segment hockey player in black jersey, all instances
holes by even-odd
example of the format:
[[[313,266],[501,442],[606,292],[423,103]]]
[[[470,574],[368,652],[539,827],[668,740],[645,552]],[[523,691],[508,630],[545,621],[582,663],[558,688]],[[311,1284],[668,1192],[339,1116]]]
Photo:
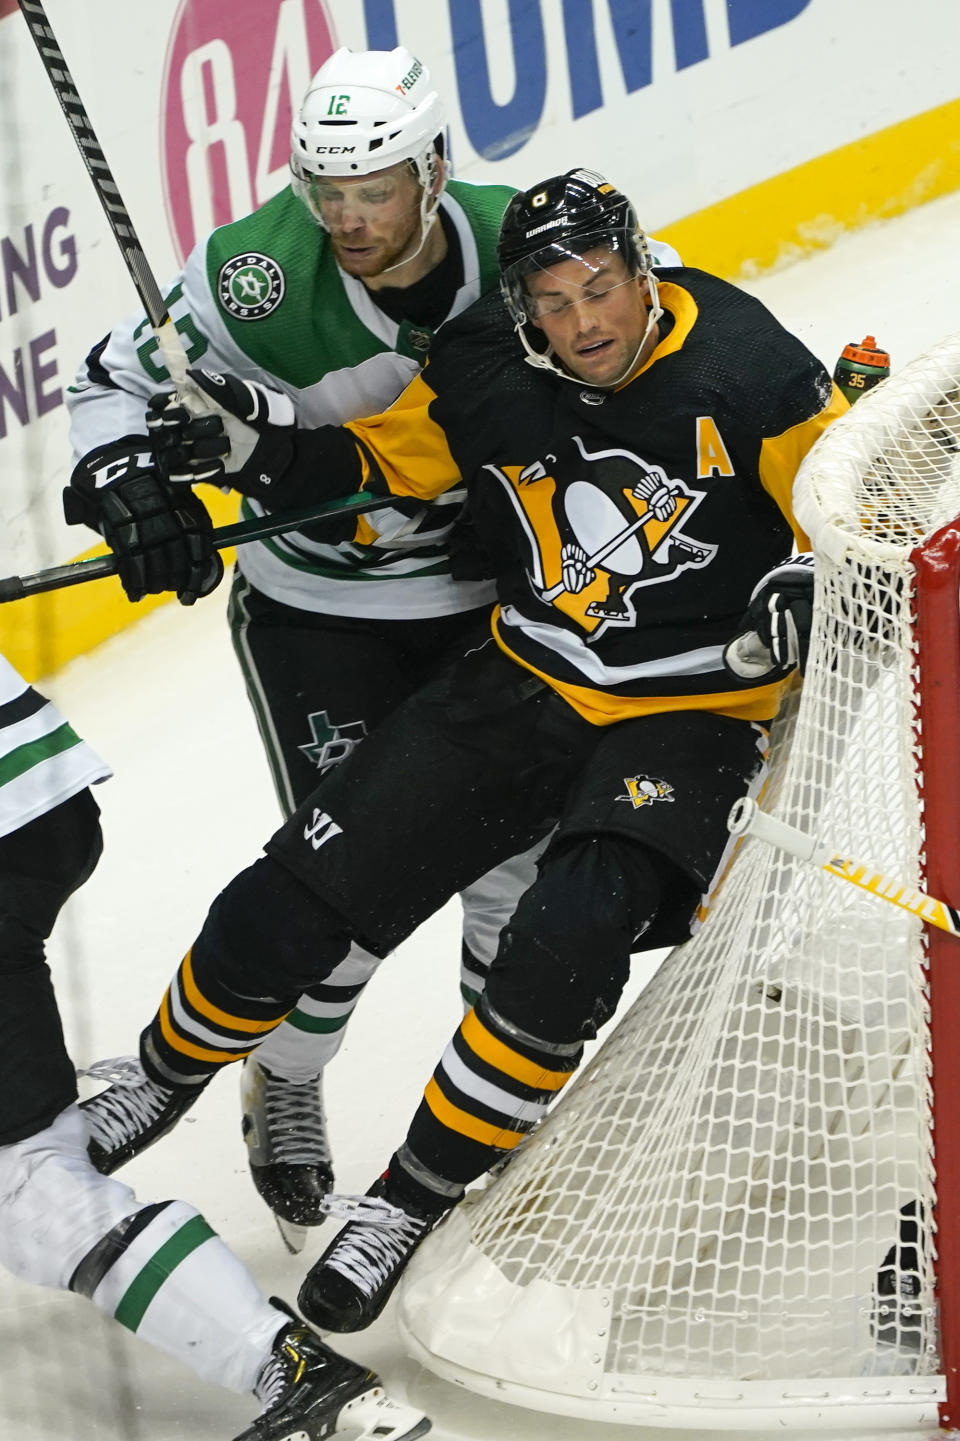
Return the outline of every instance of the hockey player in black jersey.
[[[330,972],[355,940],[384,956],[471,877],[553,831],[537,875],[504,935],[483,996],[449,1041],[404,1140],[371,1191],[384,1221],[352,1220],[311,1270],[299,1295],[305,1314],[334,1331],[366,1326],[380,1311],[418,1242],[476,1178],[519,1144],[578,1066],[583,1046],[617,1007],[633,950],[680,942],[699,919],[727,854],[730,804],[762,783],[766,738],[793,654],[737,677],[722,660],[758,585],[802,536],[791,511],[793,474],[818,435],[848,406],[818,361],[756,301],[712,275],[689,269],[654,270],[630,200],[600,176],[577,169],[533,187],[508,205],[498,245],[503,299],[486,297],[441,331],[427,366],[388,412],[341,427],[302,432],[263,425],[253,458],[233,482],[289,507],[355,487],[424,500],[466,480],[473,517],[499,577],[491,640],[416,694],[329,777],[219,897],[140,1044],[143,1068],[172,1108],[231,1058],[248,1055],[308,985]],[[192,430],[182,413],[158,408],[154,422],[167,433],[172,472],[191,478]],[[247,383],[231,376],[196,377],[244,420],[266,409]],[[130,1111],[127,1150],[150,1142]],[[89,1108],[123,1107],[124,1097],[109,1093]]]

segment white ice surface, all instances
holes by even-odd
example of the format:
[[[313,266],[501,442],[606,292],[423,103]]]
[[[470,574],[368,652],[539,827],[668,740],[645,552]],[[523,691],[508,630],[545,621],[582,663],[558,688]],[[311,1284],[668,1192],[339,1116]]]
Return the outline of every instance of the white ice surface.
[[[117,775],[98,790],[107,845],[99,870],[62,916],[50,952],[71,1052],[79,1063],[135,1050],[136,1039],[218,888],[254,857],[277,821],[276,805],[226,632],[226,587],[190,611],[170,605],[43,683],[77,728],[112,764]],[[256,1406],[208,1386],[98,1316],[86,1301],[19,1285],[0,1273],[0,1437],[5,1441],[226,1441],[248,1422]],[[899,366],[960,325],[956,268],[960,194],[846,237],[825,252],[748,286],[831,367],[843,345],[872,331]],[[352,1021],[342,1053],[328,1074],[328,1107],[340,1190],[363,1191],[396,1145],[457,1016],[458,913],[453,904],[420,931],[382,968]],[[294,1300],[300,1280],[334,1225],[316,1234],[300,1258],[287,1256],[249,1180],[240,1136],[236,1075],[220,1076],[177,1130],[125,1172],[143,1198],[181,1197],[195,1203],[248,1264],[265,1290]],[[343,1350],[379,1369],[390,1386],[433,1415],[436,1441],[622,1441],[671,1436],[681,1441],[704,1432],[657,1432],[549,1418],[477,1398],[436,1379],[402,1355],[389,1310],[371,1331],[338,1340]]]

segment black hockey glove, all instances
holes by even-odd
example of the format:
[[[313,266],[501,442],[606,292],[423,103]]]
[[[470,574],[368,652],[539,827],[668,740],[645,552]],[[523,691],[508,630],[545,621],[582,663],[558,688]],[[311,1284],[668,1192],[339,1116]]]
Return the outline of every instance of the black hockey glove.
[[[725,648],[723,657],[726,668],[740,680],[773,680],[786,675],[797,666],[802,674],[806,666],[813,618],[814,558],[812,554],[804,553],[785,561],[764,576],[754,589],[739,632]]]
[[[220,416],[212,413],[194,414],[187,409],[177,392],[165,392],[151,397],[146,410],[146,423],[157,466],[166,479],[176,484],[207,482],[218,485],[224,482],[225,460],[230,451],[230,444]]]
[[[162,463],[173,481],[209,480],[227,485],[277,510],[288,506],[283,483],[295,461],[296,418],[293,403],[286,394],[260,384],[210,370],[192,369],[187,372],[196,389],[212,400],[219,413],[193,416],[175,393],[155,395],[148,405],[147,423]]]
[[[223,563],[212,543],[212,524],[204,505],[187,486],[171,485],[158,470],[149,439],[141,436],[129,436],[89,452],[75,467],[68,488],[63,491],[64,516],[69,524],[86,524],[101,534],[116,557],[119,578],[130,601],[139,601],[144,595],[172,590],[186,606],[215,589],[223,575]]]

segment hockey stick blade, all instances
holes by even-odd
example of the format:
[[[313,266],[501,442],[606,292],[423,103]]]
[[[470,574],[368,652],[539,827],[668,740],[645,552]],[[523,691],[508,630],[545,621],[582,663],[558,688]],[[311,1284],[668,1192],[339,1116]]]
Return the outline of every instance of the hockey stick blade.
[[[750,797],[743,797],[734,804],[728,819],[728,830],[735,836],[752,835],[772,846],[810,862],[839,878],[951,935],[960,936],[960,911],[929,895],[860,861],[838,855],[828,847],[821,845],[810,836],[765,812]]]
[[[396,496],[368,496],[353,494],[308,509],[270,514],[215,529],[212,534],[214,548],[219,550],[295,530],[330,519],[371,512],[399,504]],[[111,554],[52,567],[24,576],[13,576],[0,579],[0,604],[22,599],[34,594],[63,588],[114,575],[117,571],[116,558]]]

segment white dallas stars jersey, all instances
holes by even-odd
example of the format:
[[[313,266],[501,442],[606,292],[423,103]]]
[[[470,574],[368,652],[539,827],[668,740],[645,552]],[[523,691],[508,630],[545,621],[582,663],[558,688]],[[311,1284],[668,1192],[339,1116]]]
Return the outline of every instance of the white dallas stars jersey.
[[[27,684],[4,658],[0,656],[0,836],[7,835],[42,815],[87,786],[110,777],[112,771],[88,745],[80,739],[53,704]]]
[[[310,428],[375,413],[391,404],[422,365],[432,337],[431,328],[393,320],[376,305],[363,283],[339,269],[326,234],[288,187],[258,211],[211,234],[194,249],[165,299],[184,342],[189,363],[239,375],[286,392],[293,401],[299,425]],[[257,589],[283,604],[317,612],[377,618],[415,618],[453,614],[491,602],[494,589],[488,581],[455,581],[450,573],[447,538],[466,496],[462,491],[411,514],[389,509],[354,521],[348,535],[317,527],[311,534],[290,533],[240,548],[238,566]],[[90,354],[68,399],[75,456],[119,437],[145,434],[145,400],[171,384],[143,312],[119,324]],[[461,272],[448,315],[458,314],[497,282],[495,250],[500,217],[513,192],[506,187],[451,182],[440,201],[441,219]],[[242,514],[261,514],[263,507],[245,499]]]

